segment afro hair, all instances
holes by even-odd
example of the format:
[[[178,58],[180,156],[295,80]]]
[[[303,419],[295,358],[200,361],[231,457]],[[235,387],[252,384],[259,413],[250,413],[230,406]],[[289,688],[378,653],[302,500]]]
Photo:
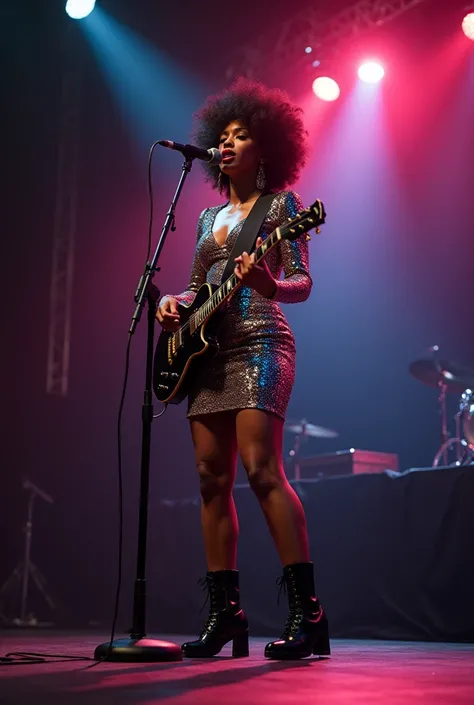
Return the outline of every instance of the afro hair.
[[[278,89],[271,89],[259,82],[240,77],[220,94],[209,97],[204,107],[195,114],[196,124],[194,139],[198,146],[205,149],[218,146],[221,134],[228,124],[236,120],[241,121],[249,131],[252,138],[256,140],[262,153],[265,169],[266,184],[269,191],[280,191],[296,182],[307,159],[307,134],[302,117],[302,110],[291,102],[287,94]],[[214,188],[218,188],[219,167],[203,164],[207,180],[211,182]],[[228,177],[222,174],[222,184],[228,192]]]

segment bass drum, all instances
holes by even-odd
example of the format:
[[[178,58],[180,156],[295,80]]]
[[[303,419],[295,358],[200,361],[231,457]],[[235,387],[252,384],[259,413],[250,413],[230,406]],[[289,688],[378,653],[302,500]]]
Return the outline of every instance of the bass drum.
[[[464,436],[471,449],[474,450],[474,393],[471,389],[466,389],[461,396],[460,407],[460,414],[462,419]]]

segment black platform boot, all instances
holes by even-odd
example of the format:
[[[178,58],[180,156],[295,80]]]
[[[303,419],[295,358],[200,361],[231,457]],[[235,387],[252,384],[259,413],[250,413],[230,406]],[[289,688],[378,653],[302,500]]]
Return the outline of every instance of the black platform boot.
[[[308,657],[312,655],[330,655],[330,648],[327,618],[315,594],[313,568],[313,563],[297,563],[284,567],[284,572],[281,581],[287,592],[289,604],[289,613],[283,633],[278,641],[271,642],[265,646],[265,656],[272,659],[299,659]]]
[[[248,623],[244,613],[240,606],[239,583],[239,574],[237,570],[223,570],[219,571],[208,572],[204,581],[209,592],[210,604],[210,614],[198,640],[182,644],[184,656],[191,658],[201,658],[212,657],[218,654],[226,643],[233,641],[232,656],[236,658],[249,655],[248,640]]]

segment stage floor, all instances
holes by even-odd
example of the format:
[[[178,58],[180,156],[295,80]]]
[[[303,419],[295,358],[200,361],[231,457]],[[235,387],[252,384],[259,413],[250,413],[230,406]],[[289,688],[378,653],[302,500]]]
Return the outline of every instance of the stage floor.
[[[18,705],[33,702],[37,705],[116,704],[121,703],[147,705],[170,702],[174,705],[223,704],[227,705],[319,703],[323,705],[405,705],[409,703],[428,705],[472,705],[474,701],[474,645],[406,642],[336,640],[332,642],[333,656],[328,659],[310,659],[298,662],[272,662],[263,658],[264,639],[251,639],[250,658],[233,660],[226,649],[220,657],[208,660],[187,660],[173,664],[124,664],[102,663],[90,669],[87,661],[0,666],[0,705]],[[104,634],[53,632],[19,632],[6,630],[0,633],[0,657],[11,651],[22,651],[83,656],[91,656],[96,645],[108,639]],[[182,642],[183,637],[167,637],[173,641]]]

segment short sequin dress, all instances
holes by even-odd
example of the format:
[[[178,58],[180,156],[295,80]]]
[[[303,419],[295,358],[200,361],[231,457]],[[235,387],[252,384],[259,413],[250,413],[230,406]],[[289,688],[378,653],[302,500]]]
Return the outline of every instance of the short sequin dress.
[[[242,286],[231,299],[218,331],[219,353],[204,364],[194,379],[188,398],[188,418],[213,413],[251,408],[262,409],[284,419],[294,381],[296,354],[294,336],[278,303],[296,303],[308,299],[312,285],[308,262],[308,247],[305,237],[292,242],[283,239],[267,255],[266,262],[277,283],[276,293],[272,299],[265,298],[250,287]],[[235,241],[241,231],[245,218],[231,230],[222,246],[217,243],[212,231],[216,215],[223,206],[206,208],[201,214],[198,223],[196,248],[187,290],[175,298],[181,303],[190,304],[201,285],[205,282],[218,285]],[[285,191],[277,194],[271,204],[259,234],[264,239],[275,229],[304,207],[297,193]],[[284,280],[279,280],[283,270]]]

